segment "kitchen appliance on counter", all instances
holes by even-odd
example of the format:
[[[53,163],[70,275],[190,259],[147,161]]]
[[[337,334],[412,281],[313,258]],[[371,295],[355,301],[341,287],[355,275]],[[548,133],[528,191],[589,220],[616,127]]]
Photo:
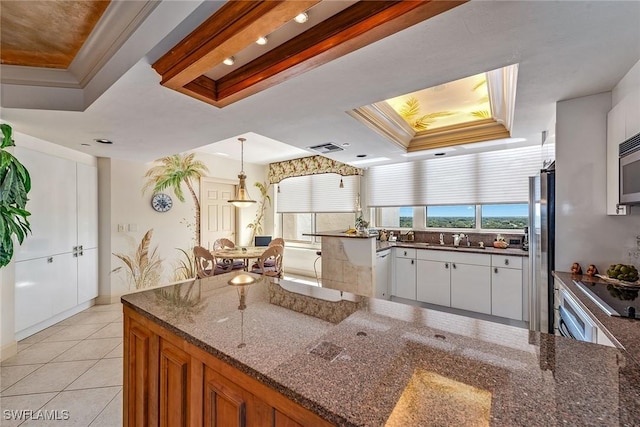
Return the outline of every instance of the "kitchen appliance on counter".
[[[574,281],[577,287],[582,291],[600,308],[610,316],[623,317],[640,320],[640,287],[635,288],[605,283],[597,283],[586,281]]]
[[[620,167],[619,170],[619,185],[620,191],[619,200],[621,204],[630,205],[640,205],[640,133],[622,142],[619,146]]]
[[[536,331],[554,333],[554,281],[552,275],[555,266],[554,262],[555,258],[555,161],[545,169],[541,170],[539,174],[529,178],[529,270],[530,277],[529,296],[529,330]]]

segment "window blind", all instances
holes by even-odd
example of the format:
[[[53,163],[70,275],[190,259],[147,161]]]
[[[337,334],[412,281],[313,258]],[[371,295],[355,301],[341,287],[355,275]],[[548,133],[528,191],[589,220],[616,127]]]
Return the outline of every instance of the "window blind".
[[[277,197],[277,213],[328,212],[355,212],[356,198],[359,192],[359,176],[341,176],[336,173],[321,174],[287,178],[280,182]],[[341,177],[345,188],[340,188],[340,181]]]
[[[540,168],[540,146],[532,146],[505,150],[463,155],[446,158],[439,158],[396,164],[371,167],[367,172],[368,206],[373,207],[396,206],[407,206],[504,203],[523,202],[528,201],[528,177],[537,174]]]

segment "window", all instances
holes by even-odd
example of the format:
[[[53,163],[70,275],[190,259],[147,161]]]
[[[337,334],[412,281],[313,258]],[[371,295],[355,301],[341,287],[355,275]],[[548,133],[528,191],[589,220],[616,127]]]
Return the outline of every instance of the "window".
[[[488,229],[522,229],[528,225],[528,204],[497,204],[493,205],[481,205],[481,228]]]
[[[427,206],[426,210],[427,220],[427,227],[440,228],[476,228],[476,210],[475,205],[450,205],[448,206]]]
[[[287,242],[312,244],[314,242],[320,242],[320,237],[306,236],[304,234],[327,231],[341,230],[343,231],[355,225],[355,213],[283,213],[281,216],[281,224],[282,236]]]
[[[396,228],[413,228],[417,226],[414,220],[414,207],[385,207],[378,210],[378,220],[376,221],[376,225],[381,227]]]

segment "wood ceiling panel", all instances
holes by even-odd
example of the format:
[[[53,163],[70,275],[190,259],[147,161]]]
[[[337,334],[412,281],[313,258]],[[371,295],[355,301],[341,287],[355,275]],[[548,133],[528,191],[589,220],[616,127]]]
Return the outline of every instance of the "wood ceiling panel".
[[[1,64],[65,69],[69,66],[111,1],[10,1],[2,0],[0,4],[0,60]]]
[[[153,68],[162,76],[162,85],[216,106],[223,107],[330,61],[448,10],[461,4],[467,0],[439,1],[361,1],[238,69],[216,80],[211,79],[205,75],[211,68],[255,41],[259,37],[277,29],[286,19],[290,19],[298,13],[294,8],[302,4],[302,0],[285,0],[271,5],[256,1],[244,16],[239,16],[232,22],[221,18],[229,15],[227,8],[237,9],[242,6],[229,2],[154,64]],[[257,21],[255,12],[260,8],[266,8]],[[300,10],[304,11],[319,0],[315,0]]]

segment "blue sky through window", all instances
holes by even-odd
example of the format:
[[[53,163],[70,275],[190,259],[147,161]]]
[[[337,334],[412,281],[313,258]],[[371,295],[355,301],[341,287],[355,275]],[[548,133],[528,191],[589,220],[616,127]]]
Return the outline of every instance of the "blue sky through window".
[[[454,206],[427,206],[427,215],[430,217],[475,217],[475,205],[458,205]]]
[[[528,204],[506,204],[502,205],[482,205],[482,217],[528,217]]]
[[[400,209],[399,216],[402,217],[413,217],[413,207],[401,207]]]

